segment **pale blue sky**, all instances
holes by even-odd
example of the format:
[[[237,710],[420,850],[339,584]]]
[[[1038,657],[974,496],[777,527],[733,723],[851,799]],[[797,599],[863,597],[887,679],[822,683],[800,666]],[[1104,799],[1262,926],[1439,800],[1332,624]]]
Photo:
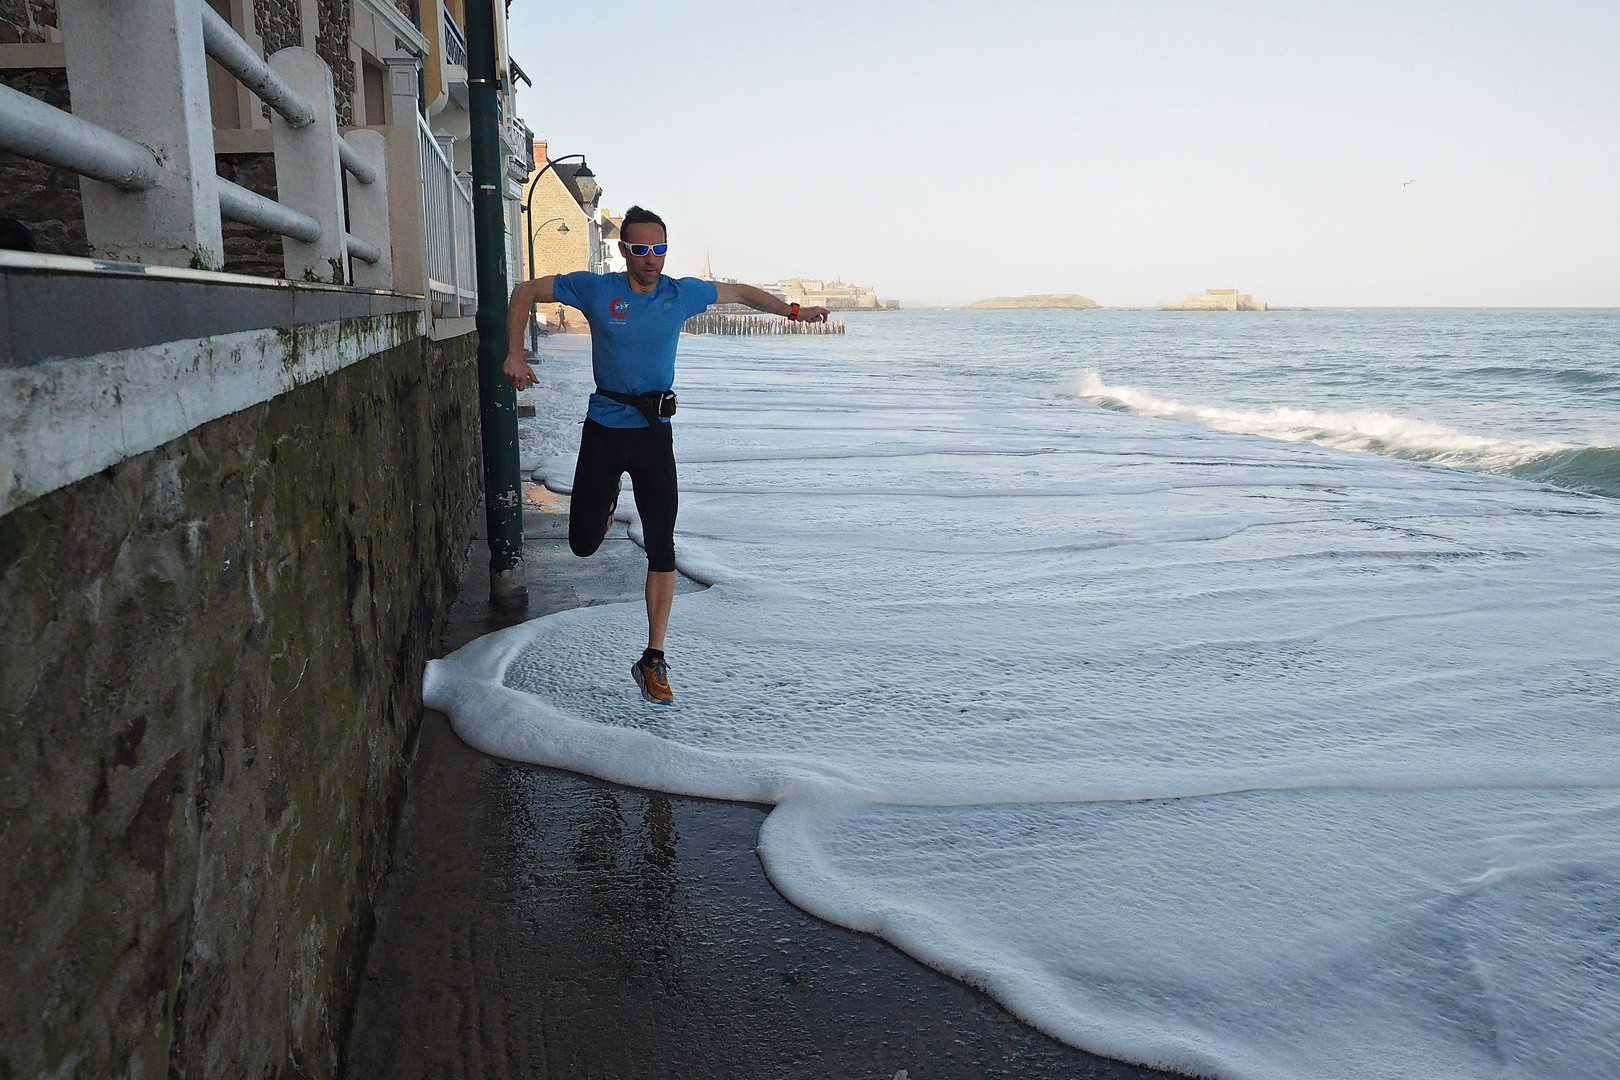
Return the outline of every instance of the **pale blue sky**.
[[[511,5],[512,53],[537,84],[520,95],[520,113],[557,153],[585,152],[613,211],[638,201],[671,222],[671,272],[696,273],[708,249],[717,274],[755,281],[791,275],[842,277],[907,301],[962,301],[1003,293],[1080,292],[1108,305],[1147,305],[1209,287],[1239,287],[1277,305],[1620,305],[1620,3],[1113,4],[699,3],[564,4],[517,0]]]

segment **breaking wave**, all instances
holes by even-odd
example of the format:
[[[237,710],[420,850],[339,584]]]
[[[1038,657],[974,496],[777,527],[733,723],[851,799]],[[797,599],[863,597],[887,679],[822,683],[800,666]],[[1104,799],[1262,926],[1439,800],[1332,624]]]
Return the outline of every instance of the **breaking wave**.
[[[1098,372],[1087,369],[1063,387],[1063,394],[1143,415],[1188,421],[1221,431],[1255,435],[1512,476],[1612,498],[1620,498],[1620,447],[1579,447],[1557,442],[1472,435],[1436,422],[1374,410],[1325,411],[1296,407],[1249,408],[1184,402],[1132,386],[1106,384]]]

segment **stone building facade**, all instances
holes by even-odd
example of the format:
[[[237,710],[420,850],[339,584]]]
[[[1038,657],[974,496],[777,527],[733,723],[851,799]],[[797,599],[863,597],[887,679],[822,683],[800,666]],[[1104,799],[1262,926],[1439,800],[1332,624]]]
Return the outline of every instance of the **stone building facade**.
[[[578,162],[562,162],[545,169],[548,147],[545,140],[533,141],[535,168],[526,186],[533,277],[539,277],[577,271],[610,272],[608,232],[616,245],[618,224],[600,207],[601,189],[594,176]],[[539,305],[538,316],[543,330],[571,333],[589,332],[580,312],[561,304]],[[514,280],[530,276],[531,268],[526,265]]]

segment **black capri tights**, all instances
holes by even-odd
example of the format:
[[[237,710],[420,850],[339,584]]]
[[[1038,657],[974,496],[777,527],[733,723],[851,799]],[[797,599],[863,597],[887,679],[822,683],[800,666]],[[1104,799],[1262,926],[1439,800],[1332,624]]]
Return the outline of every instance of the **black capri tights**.
[[[588,419],[584,422],[570,505],[570,546],[574,554],[583,558],[596,552],[603,540],[609,512],[617,501],[622,475],[628,471],[632,481],[635,503],[641,519],[649,572],[672,572],[676,569],[673,535],[678,506],[677,481],[670,424],[633,428],[610,428]]]

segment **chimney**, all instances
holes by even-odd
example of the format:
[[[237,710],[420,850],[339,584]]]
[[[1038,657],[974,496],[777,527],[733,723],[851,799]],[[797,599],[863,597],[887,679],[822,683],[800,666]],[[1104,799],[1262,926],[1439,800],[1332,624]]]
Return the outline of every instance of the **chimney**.
[[[543,168],[547,159],[547,140],[535,139],[533,142],[533,151],[537,169]]]

